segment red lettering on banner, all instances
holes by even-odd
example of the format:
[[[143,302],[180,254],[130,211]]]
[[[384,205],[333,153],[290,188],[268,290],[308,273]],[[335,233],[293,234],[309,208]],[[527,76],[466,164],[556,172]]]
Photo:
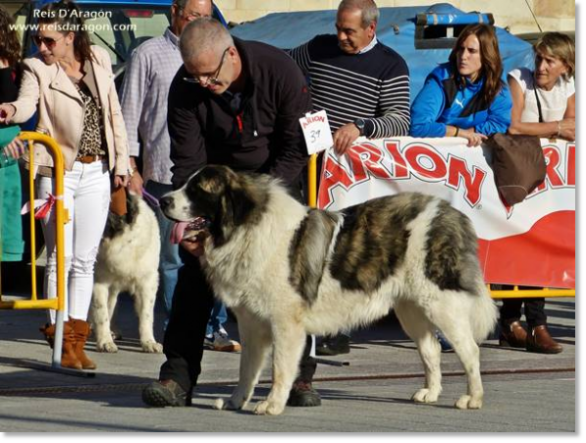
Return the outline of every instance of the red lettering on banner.
[[[547,160],[546,176],[553,188],[563,186],[564,182],[559,170],[560,163],[561,157],[560,153],[556,147],[548,147],[544,149],[544,154]]]
[[[326,190],[326,192],[319,192],[318,195],[319,199],[317,207],[324,208],[330,205],[332,201],[332,197],[329,191],[331,189],[335,186],[340,185],[347,191],[352,185],[353,181],[348,172],[343,168],[328,155],[324,155],[324,159],[325,163],[323,168],[324,170],[324,174],[322,174],[320,188]]]
[[[465,160],[454,156],[450,156],[449,160],[447,185],[452,188],[458,190],[461,179],[464,179],[464,185],[466,190],[465,194],[465,198],[473,208],[480,200],[482,183],[487,174],[486,172],[474,166],[473,173],[468,170]]]
[[[400,151],[400,143],[396,141],[386,141],[384,145],[386,149],[382,150],[376,145],[369,143],[354,145],[346,154],[350,164],[350,171],[346,170],[337,162],[329,156],[325,157],[324,173],[320,187],[319,206],[323,208],[329,206],[332,201],[330,190],[336,186],[341,185],[343,189],[348,190],[355,185],[372,178],[387,180],[405,179],[413,176],[420,180],[428,182],[445,182],[448,187],[459,191],[462,183],[465,188],[464,195],[465,200],[473,207],[478,204],[481,198],[481,189],[487,172],[475,166],[469,171],[466,160],[451,155],[448,161],[431,146],[415,143],[406,146],[403,152]],[[385,150],[391,156],[385,160]]]
[[[428,178],[434,181],[439,181],[445,178],[447,171],[447,167],[444,158],[434,151],[425,146],[415,145],[409,145],[405,152],[405,156],[412,169],[417,173],[418,173],[424,178]],[[431,168],[424,167],[421,162],[422,157],[431,160]]]
[[[385,147],[387,151],[388,151],[392,158],[392,164],[394,168],[394,172],[393,177],[396,179],[403,179],[409,177],[409,172],[406,161],[399,150],[399,143],[395,141],[385,142]]]
[[[567,178],[566,181],[569,186],[575,186],[575,144],[573,144],[568,146],[567,159],[566,170],[566,174]]]
[[[375,178],[384,179],[391,179],[390,173],[383,167],[381,163],[383,159],[383,152],[377,147],[371,144],[366,143],[358,145],[354,145],[351,150],[346,154],[349,156],[351,164],[355,182],[359,182],[367,179],[369,174]]]
[[[546,162],[546,179],[537,187],[536,194],[541,192],[549,188],[558,188],[564,186],[564,180],[559,170],[561,159],[561,155],[558,146],[553,145],[543,147],[543,151]]]

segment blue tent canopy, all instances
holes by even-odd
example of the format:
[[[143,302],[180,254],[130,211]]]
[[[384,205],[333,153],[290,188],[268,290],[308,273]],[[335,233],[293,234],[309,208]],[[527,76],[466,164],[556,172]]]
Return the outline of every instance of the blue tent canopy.
[[[380,17],[377,29],[377,38],[385,44],[391,47],[403,56],[409,66],[411,78],[411,99],[413,100],[421,88],[427,75],[439,64],[446,62],[455,39],[447,37],[443,39],[445,48],[418,49],[416,45],[417,21],[418,14],[431,25],[447,28],[457,26],[463,26],[470,23],[491,22],[492,14],[466,13],[446,3],[429,6],[409,7],[394,7],[380,8]],[[232,35],[246,40],[261,41],[285,49],[294,48],[310,40],[316,35],[335,33],[336,10],[281,13],[270,14],[252,22],[245,23],[232,29]],[[504,66],[504,75],[514,68],[523,67],[533,68],[533,54],[530,44],[514,36],[504,29],[496,27],[499,44]],[[443,45],[439,38],[438,46]]]

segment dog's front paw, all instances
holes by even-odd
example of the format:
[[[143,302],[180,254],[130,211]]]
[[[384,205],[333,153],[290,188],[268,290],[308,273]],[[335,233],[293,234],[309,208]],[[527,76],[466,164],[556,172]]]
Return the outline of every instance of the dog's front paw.
[[[459,398],[460,399],[456,402],[455,407],[459,409],[481,409],[482,407],[483,401],[482,397],[475,397],[468,395],[464,395]]]
[[[418,403],[433,403],[437,402],[439,396],[439,392],[435,391],[425,388],[419,390],[412,396],[412,400]]]
[[[162,353],[163,349],[162,345],[154,341],[148,341],[146,342],[142,342],[141,345],[143,352],[148,353]]]
[[[226,400],[221,398],[219,398],[215,400],[213,407],[217,410],[239,410],[243,408],[243,402],[235,400],[236,399],[231,398]]]
[[[118,349],[117,345],[113,342],[110,342],[106,341],[104,342],[97,342],[96,346],[96,350],[99,352],[113,353],[117,353]]]
[[[285,408],[285,404],[278,403],[273,401],[266,400],[258,403],[255,408],[253,412],[257,415],[278,415],[282,414]]]

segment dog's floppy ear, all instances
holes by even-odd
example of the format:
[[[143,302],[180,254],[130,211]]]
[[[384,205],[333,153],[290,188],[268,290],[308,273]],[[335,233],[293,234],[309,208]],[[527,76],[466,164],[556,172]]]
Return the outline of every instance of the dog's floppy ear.
[[[216,245],[219,246],[227,241],[237,227],[246,223],[251,213],[255,210],[257,203],[248,190],[241,183],[237,176],[235,177],[229,177],[224,183],[222,195],[217,216],[217,225],[220,229],[216,238]]]
[[[256,202],[244,188],[237,188],[231,189],[227,193],[228,198],[230,198],[230,204],[232,212],[232,217],[234,225],[237,226],[243,224],[247,219],[250,214],[256,207]]]

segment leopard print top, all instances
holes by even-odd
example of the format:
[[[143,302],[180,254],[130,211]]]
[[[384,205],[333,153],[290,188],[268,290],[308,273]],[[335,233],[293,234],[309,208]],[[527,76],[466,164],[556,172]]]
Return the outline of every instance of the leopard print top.
[[[69,77],[72,82],[78,91],[84,104],[84,117],[83,130],[78,153],[77,158],[89,155],[98,155],[107,156],[107,152],[105,140],[105,133],[103,123],[101,116],[101,111],[88,86],[81,80]],[[39,165],[37,171],[39,175],[47,177],[53,177],[53,167]]]
[[[107,155],[105,148],[104,128],[100,109],[86,84],[82,81],[71,78],[79,93],[84,104],[84,121],[83,130],[78,153],[78,157],[93,155]]]

